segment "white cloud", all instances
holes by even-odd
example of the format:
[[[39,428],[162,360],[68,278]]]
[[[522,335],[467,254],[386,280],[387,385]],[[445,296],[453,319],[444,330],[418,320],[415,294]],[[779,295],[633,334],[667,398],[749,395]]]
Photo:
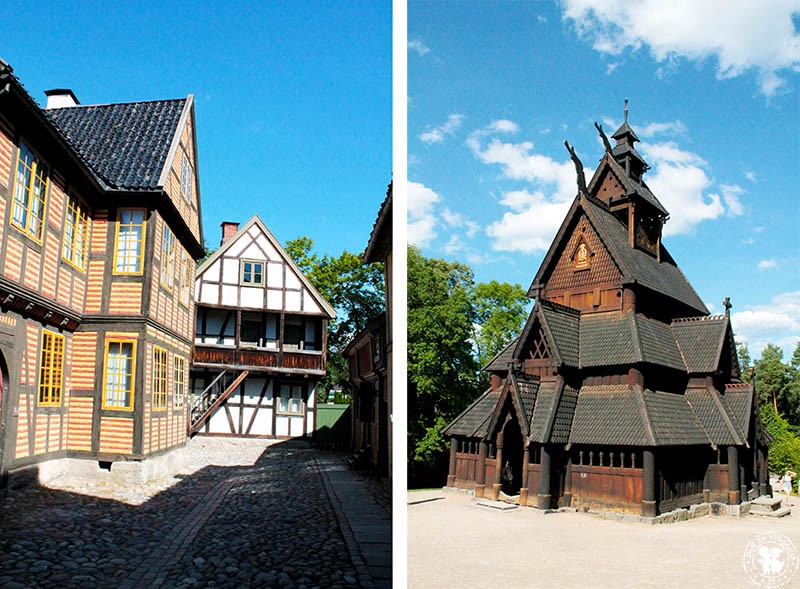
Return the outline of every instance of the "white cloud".
[[[667,122],[653,122],[648,124],[636,131],[637,135],[644,138],[650,138],[656,135],[662,134],[675,135],[686,135],[687,131],[687,127],[679,120],[675,121]]]
[[[755,239],[751,237],[744,239],[740,242],[744,245],[751,245],[755,243]]]
[[[447,135],[452,135],[461,125],[465,117],[463,114],[450,114],[448,117],[446,122],[439,126],[430,129],[419,135],[419,139],[426,143],[442,143]]]
[[[486,233],[492,240],[493,250],[531,253],[538,251],[547,251],[571,204],[567,201],[552,201],[540,192],[533,193],[522,190],[505,193],[500,203],[510,208],[499,221],[493,222],[487,228]]]
[[[516,133],[518,130],[518,126],[515,122],[505,119],[500,119],[491,122],[487,128],[490,131],[500,132],[507,133]]]
[[[749,170],[744,173],[746,179],[752,182],[756,182],[757,178],[757,176],[755,172]]]
[[[408,49],[415,51],[418,55],[423,56],[430,52],[430,48],[425,45],[423,41],[418,38],[413,40],[408,41]]]
[[[435,204],[442,199],[436,192],[421,183],[413,182],[408,182],[407,204],[408,214],[407,238],[409,243],[421,247],[425,247],[437,236],[436,229],[436,221],[433,209]]]
[[[546,24],[548,21],[546,17],[542,15],[537,15],[537,21],[542,24]]]
[[[757,264],[757,269],[762,270],[771,269],[777,267],[779,264],[777,260],[773,259],[766,259],[760,260]]]
[[[757,71],[761,92],[769,97],[786,85],[784,74],[800,69],[800,36],[795,29],[793,17],[800,12],[800,7],[795,0],[763,0],[759,3],[748,0],[674,0],[670,3],[659,0],[563,0],[563,19],[572,21],[579,36],[587,38],[598,52],[614,56],[620,55],[627,49],[635,51],[645,46],[661,66],[662,73],[674,67],[681,58],[697,61],[715,58],[718,79],[736,77],[749,70]]]
[[[664,236],[691,233],[696,225],[703,221],[716,219],[724,214],[731,216],[741,216],[744,211],[739,197],[744,191],[737,185],[720,185],[720,194],[707,192],[713,183],[704,169],[708,165],[700,156],[680,148],[676,143],[670,141],[661,143],[642,143],[640,149],[653,168],[646,178],[648,186],[670,213],[670,218],[664,227]]]
[[[465,229],[464,233],[468,238],[472,238],[480,229],[480,225],[468,219],[461,213],[452,211],[446,207],[442,212],[442,218],[447,225],[453,228],[461,228]]]
[[[800,338],[800,291],[793,291],[780,294],[772,298],[769,304],[759,305],[732,314],[731,320],[738,341],[747,342],[751,357],[757,357],[768,342],[781,346],[784,350],[785,357],[789,357]]]
[[[745,192],[744,189],[737,185],[731,185],[721,184],[720,189],[722,193],[722,197],[726,207],[727,207],[729,216],[740,216],[744,213],[744,209],[740,199],[740,196]]]

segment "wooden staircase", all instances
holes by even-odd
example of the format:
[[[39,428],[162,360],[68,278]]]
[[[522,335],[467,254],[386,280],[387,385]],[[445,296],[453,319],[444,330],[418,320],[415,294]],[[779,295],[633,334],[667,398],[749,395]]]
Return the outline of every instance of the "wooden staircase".
[[[227,399],[248,375],[248,370],[239,371],[230,369],[226,369],[215,378],[211,383],[201,394],[190,410],[188,433],[189,437],[196,434],[203,425],[210,417]]]

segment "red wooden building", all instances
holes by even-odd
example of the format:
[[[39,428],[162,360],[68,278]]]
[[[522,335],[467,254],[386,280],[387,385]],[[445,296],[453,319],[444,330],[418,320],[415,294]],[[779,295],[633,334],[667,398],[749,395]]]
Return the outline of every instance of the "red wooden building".
[[[0,60],[0,373],[0,476],[52,459],[75,457],[110,463],[122,460],[142,460],[186,443],[188,373],[194,326],[193,287],[195,262],[203,253],[198,182],[193,98],[82,106],[70,90],[49,90],[47,108],[41,108],[24,89],[8,64]]]
[[[762,427],[752,384],[742,383],[727,301],[725,315],[712,316],[660,241],[668,213],[642,179],[649,166],[633,146],[638,139],[626,119],[624,123],[613,135],[613,148],[599,126],[606,150],[588,186],[580,162],[568,145],[576,165],[579,191],[536,275],[527,295],[537,300],[522,333],[484,368],[492,375],[491,387],[444,430],[452,440],[448,485],[473,489],[478,497],[499,498],[545,509],[564,505],[656,515],[672,509],[710,501],[738,504],[756,496],[769,494],[767,463],[768,436]]]

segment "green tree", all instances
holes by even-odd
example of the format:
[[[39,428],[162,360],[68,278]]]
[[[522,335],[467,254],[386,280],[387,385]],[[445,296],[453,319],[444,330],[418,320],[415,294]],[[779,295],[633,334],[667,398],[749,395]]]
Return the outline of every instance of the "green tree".
[[[742,381],[749,383],[751,378],[750,371],[752,367],[752,363],[747,344],[742,342],[737,342],[736,346]]]
[[[788,380],[788,372],[787,367],[783,362],[783,352],[781,348],[772,344],[767,344],[762,353],[761,357],[755,364],[755,382],[760,404],[771,404],[776,413],[786,412],[785,391]]]
[[[319,397],[325,397],[329,389],[337,384],[349,392],[350,387],[347,361],[342,352],[357,333],[364,329],[369,321],[384,310],[384,285],[382,264],[364,264],[360,256],[344,250],[337,258],[326,254],[321,257],[313,251],[313,240],[306,236],[288,241],[285,249],[304,274],[320,293],[336,309],[337,317],[329,323],[328,344],[328,374],[319,387]]]
[[[424,257],[415,247],[408,247],[408,351],[407,366],[408,388],[408,454],[409,478],[412,485],[421,480],[425,474],[434,472],[438,462],[443,456],[448,443],[441,432],[444,426],[476,397],[478,390],[478,366],[473,352],[472,337],[475,318],[472,303],[473,276],[471,270],[463,264]]]
[[[526,292],[519,284],[500,283],[494,280],[488,283],[477,284],[474,291],[475,325],[475,344],[478,362],[481,367],[506,346],[508,342],[520,334],[528,314]]]

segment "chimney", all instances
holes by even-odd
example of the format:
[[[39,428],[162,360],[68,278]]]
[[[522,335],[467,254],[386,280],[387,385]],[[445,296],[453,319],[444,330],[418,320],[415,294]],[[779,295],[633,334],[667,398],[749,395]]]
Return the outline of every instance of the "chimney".
[[[240,223],[223,221],[221,224],[222,232],[222,236],[220,246],[224,245],[238,230]]]
[[[47,99],[46,109],[62,108],[67,107],[73,107],[79,105],[80,103],[71,89],[52,89],[44,91]]]

